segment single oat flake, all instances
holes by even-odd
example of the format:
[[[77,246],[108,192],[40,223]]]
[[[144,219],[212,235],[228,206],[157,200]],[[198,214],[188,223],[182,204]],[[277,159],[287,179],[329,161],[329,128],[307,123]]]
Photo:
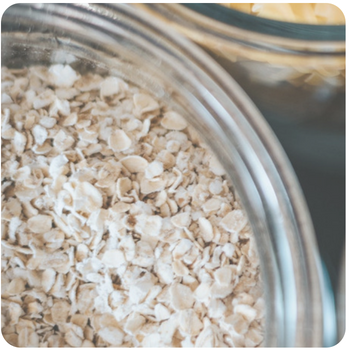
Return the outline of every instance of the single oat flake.
[[[106,77],[91,73],[81,75],[69,65],[56,64],[49,67],[37,66],[21,69],[2,69],[2,333],[6,341],[16,347],[257,347],[263,344],[264,306],[259,265],[253,236],[245,213],[229,185],[223,168],[184,117],[145,91],[116,77]]]

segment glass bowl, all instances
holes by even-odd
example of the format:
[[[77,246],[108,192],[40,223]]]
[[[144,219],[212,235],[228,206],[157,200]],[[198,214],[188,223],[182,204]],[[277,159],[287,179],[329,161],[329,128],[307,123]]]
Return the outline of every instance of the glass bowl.
[[[118,76],[152,92],[157,98],[162,99],[185,117],[198,131],[220,160],[237,191],[247,215],[256,238],[261,265],[266,307],[265,346],[322,346],[324,338],[324,303],[326,299],[320,258],[309,214],[293,170],[276,138],[258,110],[236,82],[217,64],[192,43],[132,7],[121,5],[21,4],[8,7],[2,18],[2,64],[15,69],[36,64],[68,63],[82,74],[87,71]]]

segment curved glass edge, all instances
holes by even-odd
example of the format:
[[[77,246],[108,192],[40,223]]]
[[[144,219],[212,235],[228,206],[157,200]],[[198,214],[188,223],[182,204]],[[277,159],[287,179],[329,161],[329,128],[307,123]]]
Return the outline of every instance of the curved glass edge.
[[[202,3],[203,4],[196,3],[192,4],[184,3],[181,5],[189,9],[223,23],[235,26],[246,30],[264,34],[286,38],[310,41],[345,41],[345,25],[319,25],[295,23],[279,21],[255,16],[216,4]]]
[[[323,345],[325,347],[331,347],[337,344],[337,325],[335,301],[335,297],[334,293],[327,268],[325,263],[322,260],[323,280],[323,285],[324,293],[323,304],[324,312],[326,316],[323,320],[324,324]]]
[[[283,55],[283,60],[288,59],[292,59],[295,65],[295,58],[300,63],[316,64],[316,62],[328,65],[330,60],[337,65],[343,65],[345,50],[345,41],[327,41],[305,40],[289,38],[285,38],[275,35],[270,35],[240,28],[231,24],[227,24],[219,21],[209,16],[203,15],[180,4],[159,4],[146,3],[142,4],[133,4],[134,7],[138,7],[153,16],[153,18],[158,19],[169,24],[181,33],[188,37],[195,42],[214,51],[224,52],[228,54],[232,53],[237,56],[237,47],[241,52],[238,57],[247,55],[249,52],[249,58],[255,53],[263,56],[265,61],[278,63],[276,59],[281,60],[281,55]]]
[[[338,285],[336,292],[336,297],[337,323],[338,328],[337,339],[337,343],[340,343],[344,339],[346,328],[346,254],[346,250],[345,246],[342,253]]]

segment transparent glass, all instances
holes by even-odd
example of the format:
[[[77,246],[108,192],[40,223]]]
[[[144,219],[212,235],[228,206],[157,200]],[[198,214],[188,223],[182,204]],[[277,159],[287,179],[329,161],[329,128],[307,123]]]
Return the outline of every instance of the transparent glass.
[[[345,96],[345,25],[313,25],[282,22],[258,17],[216,4],[142,4],[141,7],[172,26],[203,47],[229,72],[248,94],[265,116],[281,120],[287,123],[320,123],[320,118],[327,128],[337,128],[345,126],[343,117],[331,112]]]
[[[318,249],[308,211],[291,166],[277,140],[255,106],[235,81],[217,64],[193,44],[132,7],[120,5],[17,4],[7,9],[2,18],[2,64],[11,67],[21,67],[33,64],[44,64],[68,62],[80,72],[91,71],[116,75],[148,90],[184,115],[211,147],[225,168],[241,199],[256,238],[263,276],[266,310],[265,346],[323,346],[324,296],[322,271]]]
[[[336,290],[337,296],[337,301],[336,308],[337,306],[338,337],[339,341],[342,340],[345,334],[346,326],[346,263],[345,246],[341,258],[341,270],[339,274],[339,278],[337,292]]]

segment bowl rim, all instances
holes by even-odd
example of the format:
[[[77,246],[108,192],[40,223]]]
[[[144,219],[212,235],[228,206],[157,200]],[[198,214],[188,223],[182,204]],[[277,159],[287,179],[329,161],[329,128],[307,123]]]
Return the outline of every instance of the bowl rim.
[[[193,11],[222,23],[250,31],[272,36],[299,40],[312,41],[345,41],[345,25],[320,25],[301,23],[295,23],[259,17],[217,4],[212,3],[186,3],[181,5]]]

